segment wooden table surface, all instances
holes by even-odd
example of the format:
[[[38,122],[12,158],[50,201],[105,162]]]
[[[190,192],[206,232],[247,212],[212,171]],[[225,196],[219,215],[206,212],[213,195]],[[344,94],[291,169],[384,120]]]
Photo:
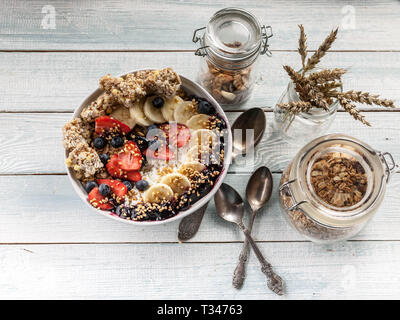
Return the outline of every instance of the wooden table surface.
[[[400,174],[395,174],[387,190],[385,201],[371,223],[351,241],[328,246],[320,246],[306,241],[287,225],[279,210],[276,187],[271,201],[256,220],[254,235],[262,250],[286,282],[287,295],[281,298],[269,293],[254,254],[250,258],[245,286],[239,291],[232,288],[231,279],[243,238],[236,228],[219,219],[211,202],[199,232],[191,242],[182,244],[177,243],[177,222],[152,228],[130,226],[95,214],[78,198],[68,180],[64,166],[61,128],[86,95],[97,87],[99,78],[106,73],[117,74],[143,67],[171,67],[189,78],[195,78],[200,58],[193,55],[195,45],[191,43],[192,31],[206,24],[212,13],[226,6],[244,7],[256,14],[262,22],[273,27],[274,36],[271,40],[272,58],[261,57],[261,73],[253,97],[241,108],[227,108],[227,114],[232,122],[243,110],[253,107],[263,107],[270,125],[273,117],[272,109],[288,81],[281,64],[300,66],[297,52],[298,24],[304,24],[309,40],[309,48],[313,51],[335,25],[341,27],[332,51],[323,60],[323,65],[349,68],[345,87],[371,91],[400,102],[400,2],[393,0],[338,1],[324,0],[292,1],[287,0],[261,1],[252,0],[152,1],[105,0],[101,1],[36,1],[8,0],[0,2],[0,224],[0,298],[160,299],[277,299],[400,298]],[[377,149],[390,152],[400,162],[400,111],[361,106],[373,127],[367,128],[340,111],[330,131],[346,133],[367,142]],[[257,150],[256,165],[267,165],[273,172],[276,186],[285,167],[298,149],[281,143],[269,126],[264,138]],[[225,180],[243,193],[245,184],[253,168],[234,164]],[[55,25],[50,19],[55,10]]]

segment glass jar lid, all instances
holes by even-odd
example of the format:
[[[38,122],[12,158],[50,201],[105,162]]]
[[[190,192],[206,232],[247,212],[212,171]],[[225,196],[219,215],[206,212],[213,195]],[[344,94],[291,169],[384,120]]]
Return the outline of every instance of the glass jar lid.
[[[235,8],[226,8],[215,13],[209,22],[206,28],[206,32],[204,38],[204,43],[214,54],[231,59],[242,59],[252,55],[259,50],[262,41],[261,26],[256,17],[249,12]]]
[[[386,188],[386,184],[391,173],[397,168],[390,154],[378,152],[366,144],[354,138],[341,134],[331,134],[315,139],[300,150],[293,160],[288,182],[281,186],[281,190],[287,188],[294,204],[290,211],[298,207],[310,218],[321,225],[329,227],[350,227],[367,220],[376,210],[382,201]],[[356,182],[357,188],[362,187],[362,189],[357,189],[357,201],[349,201],[351,192],[345,191],[341,192],[327,188],[323,185],[326,181],[317,179],[319,175],[329,174],[324,171],[327,166],[331,167],[333,174],[332,179],[337,180],[336,187],[345,190],[346,185],[341,186],[341,179],[350,179],[350,171],[353,176],[357,174],[366,181]],[[341,170],[340,166],[335,166],[335,161],[339,162],[344,161],[348,163],[349,170]],[[326,192],[329,202],[322,197]],[[390,160],[390,164],[386,161],[388,156]],[[322,183],[320,187],[318,181]]]
[[[200,41],[201,47],[196,51],[196,55],[204,56],[206,55],[218,65],[223,66],[224,62],[228,61],[234,64],[233,67],[241,68],[246,67],[252,63],[260,54],[270,53],[268,50],[268,38],[272,37],[272,30],[270,26],[262,26],[256,17],[248,11],[238,8],[225,8],[215,13],[211,18],[206,27],[195,30],[193,37],[193,42]],[[204,29],[206,31],[202,37],[196,36],[197,32]]]

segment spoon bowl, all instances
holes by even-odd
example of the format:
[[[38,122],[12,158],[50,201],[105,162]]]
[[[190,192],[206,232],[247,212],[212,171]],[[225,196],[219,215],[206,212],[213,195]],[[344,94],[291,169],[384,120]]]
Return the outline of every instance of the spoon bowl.
[[[230,186],[222,182],[220,189],[216,193],[214,198],[217,211],[220,217],[227,221],[238,224],[241,223],[244,215],[244,203],[241,197],[237,192],[237,191]]]
[[[271,196],[273,187],[273,179],[272,175],[270,171],[267,167],[263,166],[255,171],[250,178],[246,188],[246,198],[253,212],[258,210],[266,204],[269,200]]]
[[[266,119],[264,111],[260,108],[252,108],[241,114],[235,121],[231,128],[233,136],[233,155],[245,155],[249,149],[254,147],[259,143],[263,136],[266,128]],[[254,140],[249,142],[250,137],[247,136],[248,130],[254,130]],[[239,137],[235,135],[235,130],[240,130],[241,136]]]

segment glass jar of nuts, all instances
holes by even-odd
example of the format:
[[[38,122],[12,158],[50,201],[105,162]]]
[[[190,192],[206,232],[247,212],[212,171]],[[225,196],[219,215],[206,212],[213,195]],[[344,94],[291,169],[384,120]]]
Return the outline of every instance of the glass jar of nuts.
[[[215,13],[211,18],[206,27],[195,29],[193,37],[193,42],[200,42],[200,47],[196,50],[195,54],[204,58],[201,62],[199,81],[202,86],[206,88],[221,105],[237,105],[248,99],[254,86],[257,75],[256,61],[259,56],[264,54],[271,55],[271,53],[268,49],[268,40],[272,35],[272,30],[270,26],[261,25],[255,16],[245,10],[237,8],[225,8]],[[203,35],[198,35],[199,31],[204,31]]]
[[[280,202],[285,216],[291,225],[309,240],[320,243],[326,243],[349,239],[360,232],[376,212],[383,199],[390,176],[398,168],[390,153],[376,151],[366,144],[352,137],[341,134],[331,134],[315,139],[300,150],[283,173],[279,190]]]

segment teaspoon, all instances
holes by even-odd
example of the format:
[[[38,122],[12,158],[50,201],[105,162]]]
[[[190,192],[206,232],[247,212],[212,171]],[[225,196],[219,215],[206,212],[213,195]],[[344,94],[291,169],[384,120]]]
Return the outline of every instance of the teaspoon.
[[[266,127],[266,119],[264,111],[260,108],[253,108],[244,112],[236,119],[231,128],[232,132],[233,133],[237,130],[241,130],[243,133],[240,138],[237,135],[233,134],[233,139],[232,148],[233,152],[232,156],[233,160],[237,155],[245,155],[247,151],[255,147],[261,140],[264,134]],[[197,232],[201,224],[203,217],[209,203],[206,204],[190,215],[182,219],[179,225],[178,232],[178,237],[179,241],[186,241],[192,238]],[[246,137],[247,129],[254,130],[254,140],[246,142]]]
[[[251,215],[248,227],[249,234],[251,233],[254,221],[258,211],[269,201],[272,192],[273,184],[273,179],[270,171],[266,166],[262,166],[253,173],[248,182],[246,189],[246,197],[251,209]],[[239,258],[239,262],[235,270],[232,283],[235,288],[239,289],[242,285],[245,278],[245,265],[248,258],[249,248],[249,243],[246,237]]]
[[[223,183],[220,188],[216,193],[214,197],[215,203],[219,216],[225,220],[236,224],[242,230],[253,249],[261,265],[261,270],[267,277],[267,285],[270,290],[279,295],[283,295],[283,282],[280,276],[275,274],[270,263],[266,261],[258,247],[252,238],[250,233],[243,223],[244,208],[244,204],[242,199],[235,189],[228,185]]]

